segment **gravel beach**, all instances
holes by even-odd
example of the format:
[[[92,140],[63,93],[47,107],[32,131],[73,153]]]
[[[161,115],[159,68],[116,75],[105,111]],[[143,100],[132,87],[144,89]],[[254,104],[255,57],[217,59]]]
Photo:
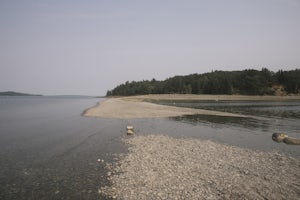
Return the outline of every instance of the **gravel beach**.
[[[174,138],[162,135],[149,135],[147,136],[134,136],[123,140],[129,147],[129,153],[120,157],[120,159],[114,166],[108,165],[109,171],[108,176],[112,184],[110,187],[103,187],[99,189],[99,193],[115,199],[300,199],[300,160],[274,152],[261,152],[217,143],[207,140],[180,138]]]

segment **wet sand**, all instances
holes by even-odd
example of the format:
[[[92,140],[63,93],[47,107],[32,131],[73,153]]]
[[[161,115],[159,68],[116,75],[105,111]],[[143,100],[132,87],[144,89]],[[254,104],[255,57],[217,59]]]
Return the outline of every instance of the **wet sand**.
[[[163,117],[171,117],[185,115],[195,115],[193,114],[210,115],[226,116],[237,117],[248,117],[244,115],[223,112],[198,109],[186,108],[172,106],[160,105],[143,101],[147,99],[140,96],[137,97],[110,98],[100,103],[96,106],[85,111],[83,115],[89,117],[117,118],[118,119],[142,118]]]
[[[125,140],[129,147],[129,154],[121,158],[117,164],[113,166],[108,166],[109,171],[108,173],[109,179],[112,183],[111,187],[103,187],[99,189],[99,193],[117,199],[300,199],[300,161],[296,159],[274,152],[262,152],[221,144],[206,140],[192,139],[177,139],[161,135],[149,135],[147,136],[135,136]]]

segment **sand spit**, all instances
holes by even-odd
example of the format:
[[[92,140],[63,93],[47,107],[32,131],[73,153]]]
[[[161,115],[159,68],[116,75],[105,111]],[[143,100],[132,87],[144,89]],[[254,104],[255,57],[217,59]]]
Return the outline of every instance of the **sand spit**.
[[[247,117],[242,115],[223,112],[204,110],[198,109],[186,108],[171,106],[160,105],[143,101],[143,99],[135,98],[130,98],[124,97],[126,98],[110,98],[101,103],[96,106],[85,111],[83,115],[85,116],[92,117],[115,118],[123,119],[136,118],[141,118],[164,117],[169,117],[185,115],[192,115],[196,114],[209,115],[230,116],[235,117]]]
[[[124,141],[129,145],[129,153],[119,160],[115,166],[108,166],[111,171],[108,175],[112,185],[111,187],[104,187],[99,189],[99,193],[118,199],[211,199],[300,199],[300,161],[294,158],[289,157],[276,153],[260,152],[221,144],[206,140],[192,139],[177,139],[161,135],[150,135],[148,136],[135,136]]]

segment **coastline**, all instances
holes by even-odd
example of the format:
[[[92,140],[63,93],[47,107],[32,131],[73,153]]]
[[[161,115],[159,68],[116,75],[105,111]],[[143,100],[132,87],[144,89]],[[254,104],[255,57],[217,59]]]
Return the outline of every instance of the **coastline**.
[[[151,100],[166,99],[166,96],[160,95],[150,96],[145,96],[121,97],[109,98],[90,108],[85,110],[82,115],[88,117],[92,117],[113,118],[120,119],[143,118],[166,117],[172,117],[186,115],[196,115],[194,114],[207,115],[225,116],[236,117],[250,117],[244,115],[225,112],[214,111],[208,110],[188,108],[178,107],[174,106],[160,105],[154,103],[148,102]],[[172,99],[179,99],[169,95],[167,98]],[[186,96],[183,96],[184,99],[190,99]]]
[[[88,117],[117,118],[116,119],[144,118],[163,117],[172,117],[186,115],[193,115],[197,114],[202,115],[230,116],[231,117],[252,117],[247,115],[236,114],[225,112],[188,108],[178,107],[174,106],[160,105],[153,103],[150,101],[165,100],[192,100],[202,100],[225,101],[277,101],[296,100],[300,100],[300,96],[254,96],[232,95],[197,95],[171,94],[161,94],[157,95],[144,95],[136,96],[116,97],[108,98],[104,101],[98,103],[94,106],[85,110],[81,115]]]
[[[148,102],[140,101],[136,101],[132,99],[120,98],[112,98],[106,100],[91,108],[85,111],[83,115],[87,117],[92,117],[113,118],[120,119],[143,118],[168,117],[172,117],[186,115],[196,115],[194,114],[209,115],[226,116],[235,117],[248,117],[243,115],[224,112],[214,111],[199,109],[187,108],[171,106],[161,105],[156,104]]]
[[[295,199],[299,198],[300,189],[299,182],[300,175],[298,158],[292,157],[273,151],[268,152],[244,148],[211,140],[190,138],[176,138],[162,134],[153,135],[149,131],[124,139],[124,143],[128,145],[128,153],[120,155],[115,163],[107,163],[106,167],[108,171],[107,178],[111,185],[99,187],[98,194],[114,199]],[[157,100],[180,100],[247,101],[275,101],[300,100],[300,96],[287,96],[283,97],[271,96],[205,95],[145,95],[143,96],[119,97],[107,98],[85,112],[84,116],[122,119],[137,118],[164,117],[194,114],[216,115],[240,117],[252,117],[229,113],[160,105],[150,102]]]

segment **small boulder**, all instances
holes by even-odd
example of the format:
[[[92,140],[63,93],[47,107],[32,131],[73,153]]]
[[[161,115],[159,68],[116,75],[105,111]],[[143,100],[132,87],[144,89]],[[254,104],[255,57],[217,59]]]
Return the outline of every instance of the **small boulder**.
[[[132,126],[127,126],[127,135],[133,135],[134,133],[134,127]]]
[[[127,135],[133,135],[134,133],[134,131],[129,129],[128,131],[127,129]]]
[[[134,129],[133,126],[127,126],[127,130],[133,130]]]

